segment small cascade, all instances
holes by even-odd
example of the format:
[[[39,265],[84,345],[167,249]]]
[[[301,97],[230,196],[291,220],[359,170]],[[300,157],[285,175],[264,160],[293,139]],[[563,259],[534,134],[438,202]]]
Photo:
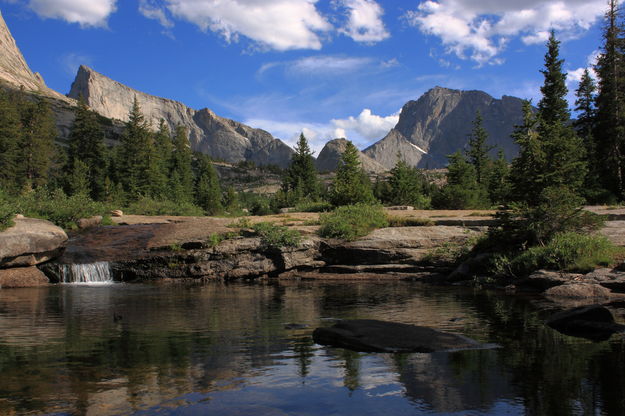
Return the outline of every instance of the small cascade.
[[[113,279],[110,266],[108,262],[103,261],[101,262],[83,264],[65,264],[59,265],[60,273],[60,283],[112,283]]]

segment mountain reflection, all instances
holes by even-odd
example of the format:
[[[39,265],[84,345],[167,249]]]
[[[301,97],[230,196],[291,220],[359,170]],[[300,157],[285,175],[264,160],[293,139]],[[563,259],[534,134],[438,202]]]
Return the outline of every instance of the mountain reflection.
[[[525,300],[463,289],[433,288],[415,283],[378,283],[329,284],[293,282],[270,284],[183,284],[87,286],[60,286],[0,291],[0,414],[125,414],[176,413],[185,410],[190,413],[253,414],[426,414],[471,411],[476,414],[624,414],[625,368],[622,338],[596,344],[564,336],[541,324],[545,314]],[[428,354],[366,354],[318,346],[312,342],[311,332],[319,325],[331,325],[334,319],[373,318],[435,327],[501,345],[500,349]]]

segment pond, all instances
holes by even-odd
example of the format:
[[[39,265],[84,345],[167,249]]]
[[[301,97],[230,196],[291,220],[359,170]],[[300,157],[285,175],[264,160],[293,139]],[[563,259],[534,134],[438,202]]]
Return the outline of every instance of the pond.
[[[441,414],[474,415],[525,414],[538,415],[625,414],[625,348],[622,334],[600,343],[562,335],[542,323],[551,312],[524,298],[466,288],[441,288],[406,282],[371,282],[329,283],[292,281],[276,283],[132,284],[88,285],[57,285],[45,288],[0,290],[0,414],[103,415],[184,415],[207,414],[232,415],[430,415]],[[502,346],[494,349],[425,354],[358,353],[314,344],[311,334],[315,327],[330,325],[339,318],[370,318],[429,326]]]

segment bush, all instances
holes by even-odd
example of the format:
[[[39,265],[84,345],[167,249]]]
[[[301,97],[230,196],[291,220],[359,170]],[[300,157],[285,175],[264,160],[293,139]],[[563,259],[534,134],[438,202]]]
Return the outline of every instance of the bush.
[[[571,232],[556,234],[547,245],[532,247],[510,260],[510,271],[516,275],[528,275],[539,269],[546,269],[575,272],[588,272],[599,266],[607,266],[614,262],[614,256],[620,252],[619,248],[615,246],[604,236],[582,234]]]
[[[351,241],[366,235],[376,228],[379,228],[388,226],[388,220],[385,212],[382,206],[378,205],[357,204],[338,207],[334,211],[325,214],[321,214],[320,219],[321,226],[319,230],[320,236],[327,238],[337,238]]]
[[[261,238],[261,242],[265,247],[275,249],[286,247],[294,247],[298,245],[301,240],[301,234],[296,230],[291,230],[285,226],[279,226],[269,222],[261,222],[255,224],[252,228],[257,235]]]
[[[452,185],[448,184],[436,191],[432,197],[431,205],[436,209],[447,209],[458,210],[475,209],[490,208],[490,203],[486,190],[482,188],[468,188],[462,185]]]
[[[87,218],[96,215],[100,215],[105,216],[110,209],[106,204],[94,201],[86,195],[79,194],[68,197],[61,189],[50,192],[45,188],[41,188],[36,191],[17,198],[15,202],[16,211],[17,211],[28,217],[39,218],[48,220],[65,229],[73,229],[77,228],[76,221],[82,218]]]
[[[177,202],[165,199],[156,199],[148,197],[141,197],[130,204],[123,210],[129,214],[154,216],[159,215],[184,216],[204,216],[204,211],[199,207],[189,202]]]
[[[432,219],[428,218],[401,217],[395,216],[389,216],[388,219],[389,227],[400,227],[423,226],[431,226],[436,225]]]
[[[325,201],[303,201],[296,204],[294,208],[295,212],[326,212],[332,210],[333,206],[329,202]]]
[[[7,200],[0,194],[0,232],[14,225],[13,219],[16,213],[15,207]]]

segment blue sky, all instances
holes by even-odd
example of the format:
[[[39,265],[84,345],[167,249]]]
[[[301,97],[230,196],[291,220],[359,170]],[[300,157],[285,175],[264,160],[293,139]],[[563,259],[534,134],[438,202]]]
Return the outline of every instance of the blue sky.
[[[32,70],[41,73],[49,87],[67,94],[79,64],[84,64],[122,83],[148,93],[177,100],[197,110],[206,106],[222,116],[264,129],[291,144],[302,130],[317,151],[334,136],[346,136],[362,148],[382,138],[395,123],[402,105],[437,85],[466,90],[480,89],[498,98],[505,94],[538,100],[547,33],[552,27],[563,42],[560,50],[570,77],[569,89],[575,90],[581,70],[593,61],[601,42],[601,23],[607,0],[375,0],[0,0],[0,10]]]

